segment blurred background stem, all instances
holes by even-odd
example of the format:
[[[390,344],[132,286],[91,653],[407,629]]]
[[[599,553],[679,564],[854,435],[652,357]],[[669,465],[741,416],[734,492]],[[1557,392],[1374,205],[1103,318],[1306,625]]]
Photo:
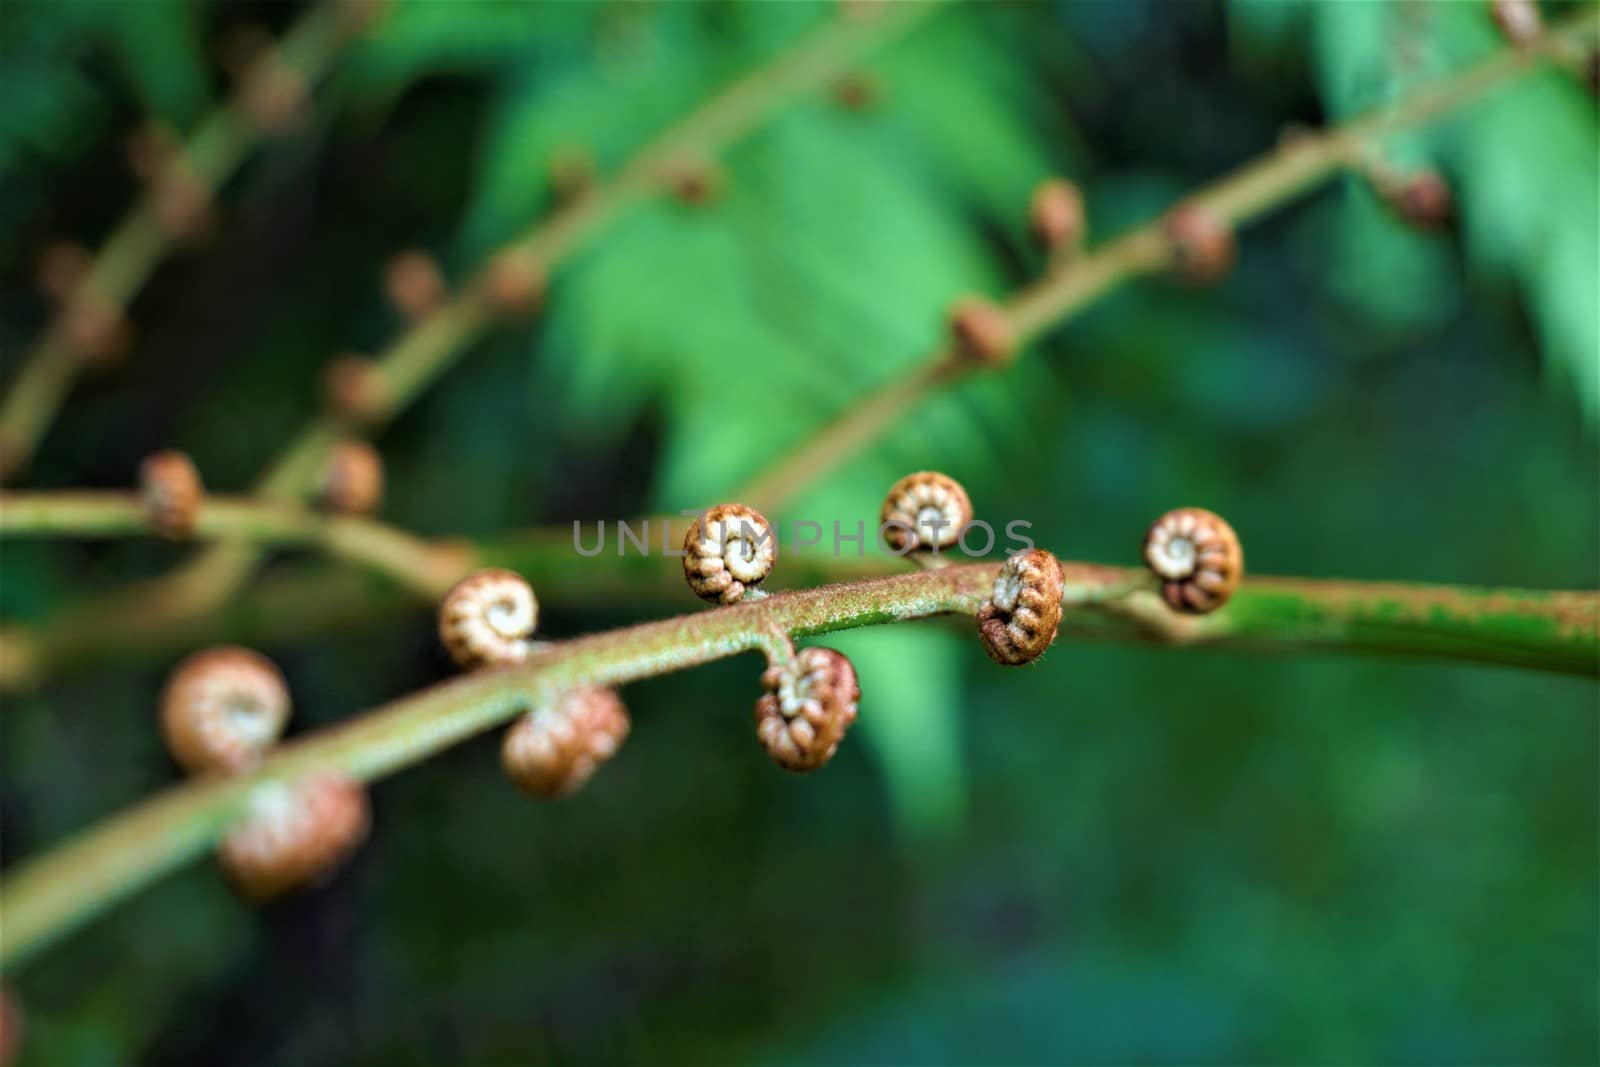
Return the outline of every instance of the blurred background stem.
[[[887,5],[867,16],[838,14],[775,59],[723,90],[645,146],[611,179],[603,181],[501,247],[462,290],[393,341],[376,362],[382,401],[362,419],[367,430],[394,417],[426,390],[497,320],[492,298],[495,265],[512,258],[545,278],[632,206],[668,190],[671,165],[714,155],[762,126],[792,99],[829,83],[874,49],[939,8],[938,0]],[[202,611],[229,599],[260,562],[260,554],[252,545],[244,543],[219,545],[181,567],[150,592],[159,599],[182,602]],[[315,488],[322,463],[335,441],[352,431],[338,416],[324,415],[302,431],[258,481],[255,493],[266,498],[299,499]]]
[[[140,201],[115,228],[81,278],[62,296],[60,309],[21,366],[0,403],[0,481],[9,481],[23,472],[89,357],[83,352],[72,325],[73,316],[90,309],[110,324],[120,320],[145,283],[183,235],[163,221],[159,200],[166,184],[181,182],[198,209],[204,209],[250,153],[271,131],[254,117],[244,98],[252,86],[247,78],[233,98],[217,107],[150,177]],[[345,40],[334,4],[325,2],[309,10],[285,35],[273,51],[257,60],[257,71],[284,71],[309,91],[324,79]]]
[[[1551,63],[1565,63],[1578,42],[1594,35],[1600,12],[1591,5],[1525,46],[1505,48],[1467,69],[1425,86],[1395,104],[1319,134],[1308,134],[1280,145],[1269,154],[1183,199],[1236,228],[1256,220],[1347,169],[1362,166],[1372,145],[1468,106],[1492,90]],[[860,399],[820,433],[732,495],[764,511],[777,511],[835,470],[935,390],[989,368],[945,345],[901,376]],[[1163,215],[1050,272],[1000,305],[1017,347],[1024,346],[1130,281],[1162,272],[1171,265],[1171,248],[1163,233]]]

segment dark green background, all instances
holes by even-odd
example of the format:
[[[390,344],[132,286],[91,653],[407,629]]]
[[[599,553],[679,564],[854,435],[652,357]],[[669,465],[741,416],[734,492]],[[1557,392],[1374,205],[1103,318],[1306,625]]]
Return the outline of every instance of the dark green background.
[[[825,771],[799,779],[775,771],[750,735],[760,665],[752,657],[628,688],[634,736],[582,795],[551,807],[525,800],[501,777],[491,736],[376,785],[374,838],[332,885],[256,912],[235,901],[206,862],[136,897],[9,980],[29,1013],[28,1063],[1047,1062],[1583,1063],[1600,1057],[1595,683],[1484,667],[1063,643],[1026,671],[990,665],[966,624],[928,623],[838,637],[862,674],[861,722]],[[1148,220],[1184,190],[1272,147],[1285,123],[1323,123],[1379,103],[1496,46],[1484,5],[1169,3],[989,4],[944,12],[873,59],[877,106],[852,114],[813,94],[727,154],[727,195],[706,210],[650,204],[613,227],[557,276],[545,316],[481,344],[379,439],[392,480],[384,518],[426,534],[478,534],[711,503],[930,348],[953,296],[1015,288],[1041,267],[1023,235],[1027,192],[1052,172],[1081,182],[1099,236]],[[1031,518],[1039,542],[1069,557],[1131,564],[1144,523],[1169,506],[1203,503],[1235,522],[1255,572],[1574,588],[1600,583],[1594,413],[1599,407],[1596,106],[1575,82],[1551,72],[1389,150],[1399,165],[1436,164],[1457,190],[1460,226],[1425,236],[1399,226],[1360,182],[1339,181],[1248,230],[1236,274],[1212,292],[1141,282],[1054,334],[1009,371],[969,382],[927,405],[782,518],[867,519],[899,473],[934,466],[965,481],[985,518]],[[343,65],[307,129],[269,145],[228,189],[218,241],[163,268],[134,307],[139,339],[127,362],[82,384],[44,444],[29,485],[126,487],[148,450],[188,449],[214,489],[239,492],[312,411],[318,367],[336,350],[379,348],[396,325],[378,294],[378,265],[403,246],[432,248],[455,278],[547,207],[545,161],[559,145],[585,143],[608,172],[687,107],[827,15],[807,4],[531,5],[425,2],[402,7]],[[190,124],[222,85],[214,58],[231,27],[289,22],[290,7],[68,3],[0,8],[0,374],[8,376],[47,311],[33,291],[32,258],[52,237],[100,238],[135,194],[119,146],[142,113]],[[74,672],[4,706],[0,822],[7,865],[176,780],[154,731],[154,702],[170,661]],[[425,611],[266,649],[289,674],[300,732],[448,676]],[[170,545],[6,544],[0,608],[21,622],[181,559]],[[661,613],[662,604],[547,605],[543,631],[557,638]],[[707,384],[734,370],[733,396]]]

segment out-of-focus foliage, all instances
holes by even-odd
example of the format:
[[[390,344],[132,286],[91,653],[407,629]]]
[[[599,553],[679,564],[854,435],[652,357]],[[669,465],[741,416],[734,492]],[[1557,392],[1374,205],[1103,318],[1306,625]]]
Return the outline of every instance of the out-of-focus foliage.
[[[202,866],[148,892],[22,974],[32,1050],[44,1062],[994,1061],[1581,1061],[1596,1047],[1594,687],[1586,683],[1462,667],[1062,645],[1029,670],[999,670],[955,622],[840,636],[863,681],[862,722],[823,773],[797,780],[772,770],[749,735],[758,664],[748,658],[629,689],[635,735],[580,798],[535,806],[500,778],[490,737],[377,786],[375,836],[352,870],[314,894],[252,913]],[[484,342],[381,438],[392,489],[384,517],[427,534],[491,535],[532,523],[608,518],[714,502],[933,348],[952,298],[1018,286],[1042,266],[1022,238],[1028,190],[1051,172],[1081,181],[1098,236],[1147,220],[1185,190],[1272,146],[1282,126],[1348,116],[1492,46],[1479,6],[1107,4],[977,5],[944,12],[868,64],[873,106],[855,113],[816,93],[725,155],[723,196],[700,208],[663,200],[629,212],[557,275],[542,319]],[[1246,233],[1238,273],[1212,293],[1146,282],[1105,302],[1008,369],[940,395],[781,517],[855,528],[898,474],[933,466],[961,478],[990,520],[1030,519],[1037,542],[1072,557],[1131,562],[1144,523],[1169,505],[1205,503],[1236,521],[1256,571],[1529,585],[1594,586],[1598,463],[1578,408],[1594,404],[1595,105],[1551,75],[1393,149],[1400,162],[1440,164],[1462,201],[1459,232],[1405,230],[1355,181],[1329,189]],[[377,264],[405,245],[434,248],[457,278],[550,207],[549,159],[581,145],[608,174],[678,115],[830,14],[820,5],[402,4],[347,63],[306,132],[273,144],[229,191],[220,240],[163,271],[134,310],[141,338],[126,364],[83,386],[45,446],[36,485],[127,485],[139,456],[160,445],[190,449],[215,488],[242,488],[313,408],[316,370],[332,351],[380,347],[396,326],[377,298]],[[143,100],[190,116],[181,48],[288,9],[153,5],[108,8],[0,9],[15,109],[0,107],[0,166],[20,196],[1,207],[0,376],[42,316],[24,260],[51,236],[102,233],[134,191],[109,160]],[[0,814],[7,864],[174,780],[149,723],[165,665],[81,673],[5,706]],[[421,615],[266,650],[287,667],[303,730],[449,674]],[[0,557],[0,608],[17,619],[172,562],[170,545],[9,546]],[[555,637],[638,619],[643,609],[624,602],[546,615]],[[1578,393],[1542,389],[1536,354]]]
[[[1328,222],[1326,237],[1340,265],[1331,293],[1349,312],[1402,339],[1448,322],[1459,304],[1497,286],[1515,285],[1527,306],[1555,382],[1577,401],[1590,420],[1600,417],[1600,317],[1594,313],[1600,270],[1593,248],[1600,225],[1600,164],[1593,104],[1572,91],[1571,76],[1553,72],[1518,85],[1466,114],[1390,145],[1391,156],[1401,167],[1436,165],[1448,176],[1461,205],[1467,284],[1452,249],[1414,233],[1381,210],[1365,187],[1351,181],[1344,206]],[[1330,119],[1348,117],[1397,98],[1420,82],[1481,57],[1504,43],[1478,4],[1345,4],[1268,0],[1234,0],[1230,7],[1246,49],[1274,52],[1298,45],[1306,50]]]

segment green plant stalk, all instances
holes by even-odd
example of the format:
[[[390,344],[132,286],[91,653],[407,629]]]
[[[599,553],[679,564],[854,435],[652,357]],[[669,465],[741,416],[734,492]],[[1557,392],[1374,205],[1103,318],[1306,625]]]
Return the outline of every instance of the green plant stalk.
[[[384,524],[361,518],[322,514],[292,503],[208,496],[198,512],[192,537],[198,540],[245,541],[257,546],[314,548],[387,576],[423,598],[438,598],[471,567],[471,551],[447,544],[434,544]],[[79,539],[108,538],[154,534],[145,505],[135,493],[72,491],[0,494],[0,538],[68,536]]]
[[[766,648],[780,632],[791,639],[950,614],[974,615],[992,587],[999,565],[976,563],[773,595],[762,600],[620,629],[547,646],[524,665],[470,675],[438,685],[287,745],[253,772],[237,779],[210,779],[178,787],[87,830],[23,866],[0,885],[0,964],[10,967],[24,960],[217,841],[257,786],[332,771],[368,780],[388,775],[470,738],[575,685],[615,686]],[[1278,579],[1255,579],[1222,613],[1197,620],[1168,615],[1144,580],[1125,569],[1065,564],[1069,632],[1096,615],[1095,627],[1131,620],[1139,634],[1184,643],[1324,645],[1385,651],[1408,651],[1599,673],[1600,594],[1477,590]]]
[[[85,363],[70,338],[69,319],[73,293],[24,361],[0,405],[0,480],[9,480],[25,469]],[[159,220],[149,191],[110,234],[75,291],[92,294],[123,313],[173,247],[176,237]],[[264,135],[237,100],[229,100],[210,112],[166,167],[166,175],[182,169],[187,180],[194,181],[210,198],[223,186]],[[306,14],[289,30],[267,62],[283,64],[313,86],[323,79],[339,51],[342,40],[332,5],[324,2]],[[148,190],[158,189],[164,175],[158,175]]]
[[[578,562],[570,531],[539,529],[497,541],[427,540],[366,520],[322,516],[291,504],[210,498],[202,510],[193,536],[249,539],[258,545],[314,547],[389,580],[380,583],[322,568],[267,579],[251,603],[199,614],[134,593],[114,611],[76,609],[35,632],[16,627],[0,632],[0,690],[26,688],[67,664],[173,654],[224,640],[257,643],[302,639],[371,618],[431,607],[451,585],[481,566],[502,566],[532,576],[546,605],[614,602],[674,608],[690,602],[676,561],[660,553],[681,543],[684,519],[647,527],[651,553],[605,554]],[[1228,612],[1202,620],[1172,616],[1150,595],[1148,574],[1140,568],[1101,567],[1100,603],[1077,599],[1068,604],[1065,632],[1116,640],[1143,639],[1169,644],[1214,643],[1281,649],[1307,648],[1465,659],[1570,673],[1596,673],[1596,592],[1499,591],[1474,587],[1249,577]],[[68,533],[77,536],[147,535],[152,531],[128,493],[0,494],[0,537]],[[889,556],[835,556],[789,549],[772,583],[777,589],[872,579],[909,564]]]
[[[1460,72],[1426,86],[1402,100],[1330,130],[1297,139],[1184,198],[1236,227],[1250,224],[1348,169],[1361,167],[1370,144],[1442,118],[1526,74],[1565,59],[1579,40],[1594,35],[1600,14],[1592,4],[1526,46],[1503,49]],[[984,370],[984,365],[962,358],[947,342],[918,364],[845,410],[835,421],[729,497],[770,513],[779,511],[883,433],[886,428],[937,389]],[[1172,252],[1163,232],[1164,218],[1156,218],[1047,274],[1000,305],[1019,347],[1026,345],[1129,282],[1168,270]]]
[[[498,249],[490,263],[505,255],[521,255],[548,273],[578,252],[623,212],[663,191],[667,168],[678,161],[709,156],[757,130],[791,98],[812,90],[845,73],[875,47],[905,31],[941,5],[941,0],[889,4],[869,18],[836,15],[780,56],[726,88],[644,147],[614,176]],[[384,382],[385,404],[372,421],[379,424],[400,413],[451,366],[473,342],[497,320],[488,295],[488,266],[452,298],[400,336],[378,359]],[[173,575],[173,588],[157,594],[166,600],[177,594],[202,611],[226,601],[255,569],[261,556],[251,545],[217,545]],[[325,415],[306,428],[259,480],[254,495],[286,499],[302,498],[315,487],[321,463],[336,440],[352,429]]]

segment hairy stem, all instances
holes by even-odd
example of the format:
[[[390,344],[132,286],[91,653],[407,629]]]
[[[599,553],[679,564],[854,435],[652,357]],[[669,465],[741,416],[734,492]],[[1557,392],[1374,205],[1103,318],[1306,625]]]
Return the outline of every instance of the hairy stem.
[[[263,534],[263,543],[313,545],[396,581],[380,583],[318,567],[268,577],[248,604],[198,612],[181,596],[160,596],[137,587],[110,604],[104,598],[67,611],[39,629],[13,627],[0,632],[0,690],[33,686],[65,666],[99,661],[173,655],[221,640],[254,643],[302,639],[373,618],[433,607],[442,591],[478,566],[504,566],[532,577],[545,604],[589,605],[613,601],[672,609],[690,602],[676,559],[661,557],[657,549],[681,543],[683,528],[666,518],[640,528],[651,554],[607,552],[584,560],[576,555],[572,530],[537,530],[493,542],[427,541],[371,522],[323,519],[284,505],[255,504],[201,522],[196,536],[206,536],[212,525],[236,537]],[[1227,612],[1201,621],[1170,617],[1154,598],[1146,571],[1136,568],[1099,567],[1099,579],[1068,596],[1064,631],[1115,640],[1140,639],[1170,644],[1215,643],[1403,654],[1474,660],[1572,673],[1596,673],[1595,592],[1501,592],[1470,587],[1249,577]],[[866,580],[910,565],[893,557],[828,555],[788,550],[772,584],[790,588]],[[14,493],[0,500],[0,535],[24,526],[68,522],[68,512],[45,521],[13,507]],[[118,503],[114,520],[129,532],[144,532],[143,520]],[[1577,626],[1569,631],[1555,624],[1563,618]],[[90,515],[81,515],[72,524],[87,525]],[[1472,621],[1463,640],[1461,619]]]
[[[466,676],[428,689],[289,744],[248,776],[183,785],[95,826],[20,868],[0,886],[0,961],[9,966],[25,959],[164,873],[200,853],[219,837],[255,787],[331,769],[367,780],[390,774],[512,718],[530,705],[576,685],[616,686],[752,651],[769,652],[785,639],[946,614],[974,615],[992,587],[998,565],[977,563],[807,590],[782,592],[760,600],[547,645],[524,665]],[[1149,639],[1186,643],[1315,645],[1432,654],[1599,674],[1600,594],[1479,590],[1257,578],[1223,612],[1200,620],[1172,617],[1129,570],[1066,563],[1064,600],[1071,605],[1066,629],[1116,627],[1128,622]]]
[[[164,181],[181,173],[208,200],[221,188],[265,134],[238,98],[220,105],[203,120],[188,141],[151,181],[147,193],[114,229],[75,290],[62,301],[61,309],[27,356],[0,404],[0,480],[9,480],[25,469],[86,361],[72,337],[69,318],[79,294],[91,295],[97,304],[121,316],[161,262],[171,251],[178,237],[160,222],[153,194]],[[288,68],[310,86],[322,80],[343,43],[332,4],[321,4],[302,17],[263,62]]]
[[[1405,99],[1327,131],[1295,140],[1184,198],[1236,227],[1259,219],[1348,168],[1361,165],[1366,149],[1374,142],[1442,118],[1523,75],[1563,59],[1576,41],[1594,34],[1600,14],[1592,7],[1568,19],[1528,46],[1501,50],[1467,69],[1422,88]],[[860,399],[833,422],[731,496],[767,512],[778,511],[847,460],[935,390],[984,369],[977,361],[962,359],[947,343],[901,375]],[[1050,272],[1003,303],[1002,310],[1019,345],[1029,343],[1134,279],[1164,272],[1171,264],[1171,250],[1163,234],[1163,218],[1157,218]]]

